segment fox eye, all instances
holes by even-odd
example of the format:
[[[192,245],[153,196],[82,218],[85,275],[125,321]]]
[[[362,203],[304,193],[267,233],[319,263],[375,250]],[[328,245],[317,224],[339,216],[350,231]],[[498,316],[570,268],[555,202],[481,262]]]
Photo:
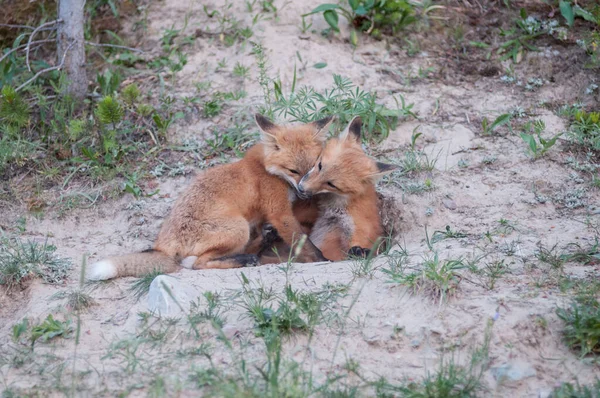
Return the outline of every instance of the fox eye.
[[[274,146],[275,151],[279,151],[280,149],[281,148],[277,145]]]
[[[297,175],[301,174],[296,170],[292,169],[287,169],[292,173]]]
[[[335,189],[339,189],[338,190],[340,189],[338,188],[330,181],[326,183],[331,187]]]
[[[318,167],[319,171],[323,170],[322,169],[322,164],[323,163],[319,162]]]

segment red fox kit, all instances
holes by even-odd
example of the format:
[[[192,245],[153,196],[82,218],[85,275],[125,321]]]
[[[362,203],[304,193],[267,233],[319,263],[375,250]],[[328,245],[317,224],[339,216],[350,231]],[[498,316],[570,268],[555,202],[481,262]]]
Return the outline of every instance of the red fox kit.
[[[144,252],[109,258],[93,264],[88,272],[88,278],[97,280],[113,278],[119,276],[139,276],[156,269],[165,272],[175,272],[181,265],[194,269],[217,268],[230,268],[258,265],[257,255],[246,253],[252,232],[266,223],[273,225],[285,243],[289,246],[303,234],[302,227],[293,214],[292,205],[301,178],[314,164],[322,150],[332,116],[309,124],[294,126],[278,126],[259,114],[254,117],[261,131],[262,142],[251,148],[242,160],[234,163],[215,167],[200,174],[176,202],[169,216],[164,222],[152,249]],[[308,239],[301,254],[303,261],[320,261],[324,259],[320,251]]]
[[[348,254],[359,255],[366,255],[383,233],[378,210],[378,199],[375,187],[376,181],[382,176],[393,171],[395,166],[374,161],[365,154],[361,146],[361,135],[362,121],[356,116],[350,123],[347,129],[341,133],[339,137],[329,140],[314,167],[303,177],[298,185],[298,190],[302,196],[318,195],[319,215],[310,235],[310,239],[322,252],[325,257],[333,261],[344,260]]]

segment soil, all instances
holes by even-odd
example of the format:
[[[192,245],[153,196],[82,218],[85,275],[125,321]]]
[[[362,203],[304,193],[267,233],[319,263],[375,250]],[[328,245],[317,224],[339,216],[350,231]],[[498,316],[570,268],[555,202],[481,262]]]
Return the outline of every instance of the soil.
[[[309,85],[320,91],[332,86],[332,73],[347,77],[363,89],[376,92],[380,101],[393,108],[400,93],[420,118],[401,122],[386,140],[370,149],[383,160],[398,161],[410,145],[414,130],[422,132],[416,147],[437,161],[433,171],[409,176],[416,182],[431,179],[435,188],[420,194],[405,193],[392,178],[381,181],[382,215],[387,229],[410,255],[410,265],[416,266],[432,255],[426,237],[449,226],[467,236],[434,243],[440,259],[473,259],[485,253],[485,262],[504,260],[510,269],[491,290],[477,284],[476,276],[464,270],[459,284],[443,302],[426,291],[413,291],[388,281],[386,257],[376,258],[372,276],[356,277],[352,261],[320,265],[295,263],[289,276],[292,286],[313,292],[327,284],[351,284],[349,292],[334,305],[338,312],[348,311],[344,325],[326,322],[318,327],[312,339],[304,335],[294,336],[285,346],[285,354],[298,361],[307,358],[318,377],[341,370],[350,358],[360,364],[361,375],[375,381],[380,375],[391,381],[420,380],[450,357],[466,364],[471,351],[482,343],[488,322],[493,323],[490,347],[490,368],[484,372],[485,396],[544,397],[560,382],[591,383],[600,372],[597,362],[582,359],[564,344],[556,308],[568,306],[573,294],[560,289],[558,281],[565,277],[591,281],[600,277],[600,264],[565,263],[563,276],[535,257],[541,246],[563,248],[571,242],[590,247],[598,236],[600,192],[589,185],[589,175],[570,168],[568,158],[577,156],[563,139],[542,158],[532,161],[520,136],[503,127],[490,137],[482,134],[481,122],[518,109],[527,114],[523,121],[533,118],[545,121],[547,138],[567,129],[569,121],[556,115],[557,104],[581,102],[587,107],[598,106],[597,98],[584,92],[599,76],[580,66],[584,54],[578,47],[561,45],[552,40],[536,44],[540,52],[527,52],[519,65],[486,58],[484,50],[472,49],[464,53],[442,40],[453,29],[439,22],[409,37],[421,47],[413,56],[407,55],[406,44],[400,40],[376,41],[363,35],[355,51],[347,40],[347,26],[339,35],[324,38],[318,32],[327,27],[321,15],[306,17],[318,33],[300,33],[301,16],[319,4],[320,0],[282,3],[276,15],[257,23],[251,40],[263,43],[274,75],[290,90],[295,66],[299,85]],[[188,375],[207,363],[205,358],[173,359],[173,352],[194,346],[194,339],[179,338],[189,332],[177,329],[160,346],[140,349],[140,368],[131,374],[124,372],[125,357],[107,355],[116,342],[141,332],[139,312],[146,311],[146,297],[138,301],[128,290],[134,279],[124,277],[90,291],[97,304],[81,315],[82,334],[76,350],[72,339],[59,339],[35,346],[35,360],[18,367],[0,364],[0,390],[8,387],[42,396],[60,395],[71,388],[72,366],[76,373],[76,395],[148,395],[152,378],[161,373],[166,382],[168,395],[190,396],[197,392]],[[59,255],[73,259],[74,267],[67,282],[59,286],[33,281],[21,290],[0,296],[0,344],[4,353],[10,351],[12,326],[25,317],[42,321],[49,313],[62,320],[73,316],[63,300],[52,298],[57,293],[77,289],[83,254],[92,262],[108,256],[148,249],[174,201],[194,176],[194,172],[178,177],[158,177],[153,183],[160,194],[139,200],[130,195],[115,199],[99,200],[93,207],[60,214],[50,209],[41,216],[29,213],[25,203],[3,203],[0,226],[13,226],[21,216],[27,218],[23,238],[54,244]],[[194,83],[211,81],[213,91],[245,90],[249,95],[238,105],[209,120],[192,113],[169,130],[169,142],[206,138],[214,126],[227,126],[234,112],[254,113],[264,101],[250,45],[226,47],[217,36],[200,35],[186,51],[189,60],[181,72],[165,81],[165,90],[175,97],[195,94]],[[216,22],[205,15],[203,7],[222,9],[223,2],[167,0],[149,5],[144,49],[152,53],[165,29],[182,27],[188,17],[183,35],[216,28]],[[173,276],[201,291],[215,291],[225,296],[241,288],[242,272],[252,283],[281,291],[287,278],[277,264],[242,270],[180,271]],[[507,15],[497,8],[483,16],[477,7],[461,9],[449,3],[451,21],[463,24],[466,40],[485,40]],[[230,305],[225,326],[250,364],[264,357],[250,321],[238,306]],[[208,326],[201,328],[202,340],[215,347],[212,360],[221,368],[231,367],[236,360],[216,339],[217,333]],[[494,377],[504,364],[522,364],[530,371],[517,380]],[[227,12],[249,25],[252,18],[243,2],[235,2]],[[559,197],[579,189],[585,190],[577,206],[570,209]],[[230,74],[237,62],[251,67],[250,78],[243,79]],[[521,84],[505,83],[499,78],[511,67]],[[529,92],[524,86],[530,78],[542,79],[543,85]],[[515,229],[502,230],[501,219],[509,220]],[[320,61],[328,64],[323,70],[311,67]],[[216,70],[218,61],[227,60],[227,67]],[[428,77],[418,72],[432,68]]]

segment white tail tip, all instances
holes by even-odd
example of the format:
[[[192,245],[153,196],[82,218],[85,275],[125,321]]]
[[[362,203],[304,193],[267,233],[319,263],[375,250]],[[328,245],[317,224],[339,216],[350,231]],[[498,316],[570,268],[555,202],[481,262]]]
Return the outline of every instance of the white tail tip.
[[[198,257],[196,256],[189,256],[185,258],[184,258],[181,263],[181,266],[188,269],[193,269],[193,266],[196,261]]]
[[[91,265],[87,274],[87,279],[92,280],[105,280],[115,278],[118,274],[116,265],[109,260],[102,260]]]

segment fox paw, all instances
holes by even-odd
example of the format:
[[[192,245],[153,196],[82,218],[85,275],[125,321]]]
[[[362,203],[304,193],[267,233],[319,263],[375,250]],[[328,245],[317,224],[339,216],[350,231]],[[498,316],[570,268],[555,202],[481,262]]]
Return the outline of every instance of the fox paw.
[[[348,255],[351,257],[360,257],[365,258],[369,256],[371,252],[371,250],[370,249],[362,248],[359,246],[354,246],[349,250]]]

